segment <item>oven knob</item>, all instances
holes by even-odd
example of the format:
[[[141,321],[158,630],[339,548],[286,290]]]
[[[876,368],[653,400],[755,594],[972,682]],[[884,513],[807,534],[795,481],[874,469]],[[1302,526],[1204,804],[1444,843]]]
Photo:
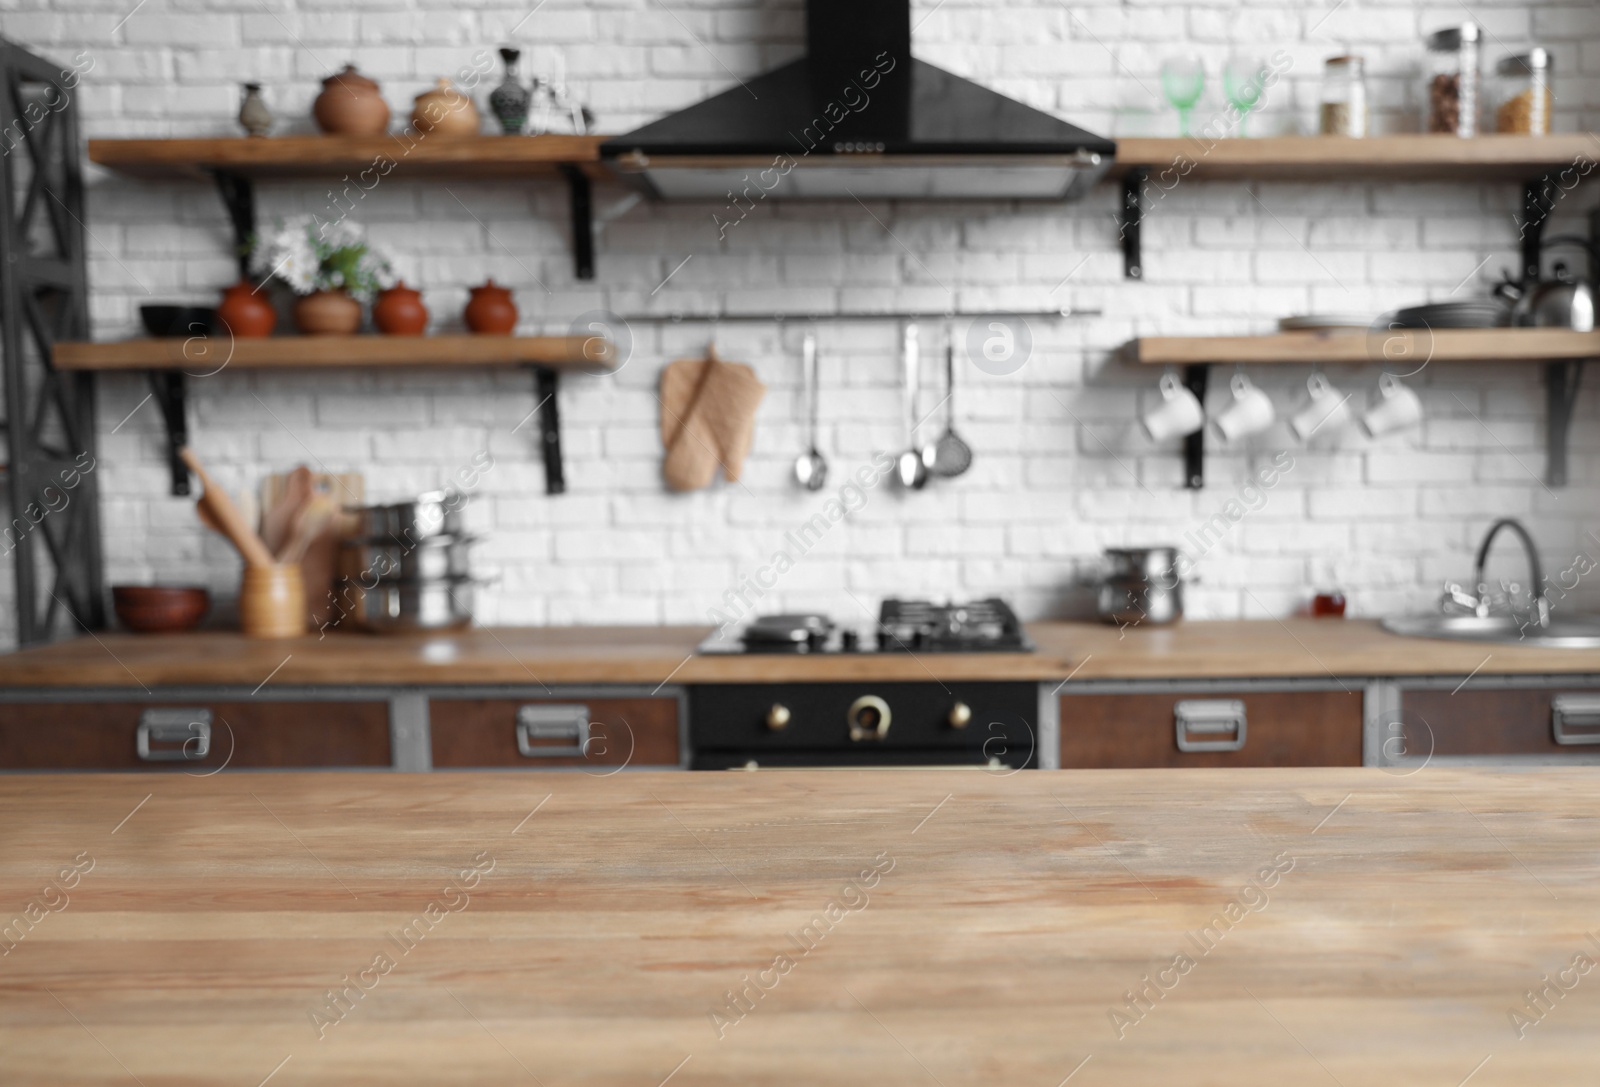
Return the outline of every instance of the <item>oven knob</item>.
[[[787,727],[791,719],[791,711],[784,705],[776,703],[771,706],[766,716],[765,721],[768,730],[779,731]]]
[[[883,699],[873,694],[858,698],[850,707],[847,714],[851,740],[858,742],[865,740],[881,740],[885,738],[891,723],[891,709]]]
[[[972,715],[970,707],[963,702],[958,701],[953,706],[948,715],[947,720],[950,727],[956,729],[964,729],[970,722]]]

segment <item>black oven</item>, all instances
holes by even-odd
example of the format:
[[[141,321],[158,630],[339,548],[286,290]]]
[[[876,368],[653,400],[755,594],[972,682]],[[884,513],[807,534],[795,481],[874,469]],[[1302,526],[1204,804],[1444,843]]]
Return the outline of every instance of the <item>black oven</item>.
[[[914,682],[884,683],[864,682],[701,685],[688,688],[692,769],[784,767],[959,765],[998,768],[1030,768],[1038,766],[1037,708],[1039,687],[1033,682]]]

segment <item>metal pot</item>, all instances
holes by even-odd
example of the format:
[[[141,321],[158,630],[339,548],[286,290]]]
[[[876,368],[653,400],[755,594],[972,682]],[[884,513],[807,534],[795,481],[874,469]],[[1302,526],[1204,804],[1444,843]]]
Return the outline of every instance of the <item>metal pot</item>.
[[[370,540],[391,540],[404,544],[445,536],[463,535],[463,509],[473,496],[462,492],[439,490],[420,495],[411,501],[362,507],[349,511],[356,515],[358,523],[353,536]]]
[[[370,586],[346,577],[337,589],[337,600],[343,618],[368,631],[386,633],[452,629],[471,625],[475,600],[475,583],[467,578],[409,581],[383,581]]]
[[[1177,622],[1183,616],[1183,585],[1175,578],[1169,583],[1164,581],[1153,583],[1137,578],[1107,578],[1099,587],[1097,606],[1099,617],[1105,622],[1123,625],[1163,625]]]
[[[1175,585],[1180,580],[1177,570],[1178,548],[1170,546],[1155,546],[1143,548],[1107,548],[1104,553],[1107,565],[1107,577],[1113,579],[1137,579],[1160,585]]]
[[[393,539],[343,540],[340,544],[338,573],[360,584],[386,580],[433,580],[470,577],[470,549],[477,539],[470,536],[432,536],[411,544],[399,542]]]

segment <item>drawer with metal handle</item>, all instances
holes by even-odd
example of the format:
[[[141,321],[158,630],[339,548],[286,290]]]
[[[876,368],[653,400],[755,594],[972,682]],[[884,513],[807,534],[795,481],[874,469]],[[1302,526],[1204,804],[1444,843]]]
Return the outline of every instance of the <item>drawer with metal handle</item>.
[[[671,767],[683,764],[677,696],[552,698],[520,697],[463,698],[440,692],[428,699],[433,767],[438,768],[517,767],[525,769],[575,768],[604,772],[625,767]]]
[[[1600,744],[1600,694],[1558,694],[1551,699],[1551,727],[1553,741],[1562,746]]]
[[[139,758],[147,762],[178,761],[202,761],[210,754],[212,734],[211,713],[209,709],[184,709],[150,708],[142,711],[135,733],[135,749]]]
[[[1134,688],[1125,692],[1076,691],[1067,683],[1058,697],[1062,768],[1360,766],[1363,753],[1363,696],[1360,688],[1274,690],[1266,687],[1222,688],[1173,683],[1162,694]]]
[[[219,769],[385,767],[392,765],[388,703],[383,700],[279,700],[258,696],[234,700],[42,700],[0,702],[0,770],[143,770],[155,772],[211,772]]]
[[[1242,700],[1212,699],[1208,700],[1185,700],[1177,702],[1174,707],[1175,742],[1180,751],[1190,753],[1241,751],[1245,746],[1247,734],[1247,716],[1245,704]]]

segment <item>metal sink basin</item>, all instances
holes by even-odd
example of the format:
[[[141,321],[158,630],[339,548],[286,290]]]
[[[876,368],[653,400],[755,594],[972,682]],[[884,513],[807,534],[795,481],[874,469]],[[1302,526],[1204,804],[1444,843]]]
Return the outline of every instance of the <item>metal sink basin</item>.
[[[1600,648],[1600,617],[1552,617],[1548,627],[1541,629],[1530,623],[1525,628],[1521,621],[1504,615],[1488,616],[1434,614],[1385,620],[1380,624],[1386,631],[1405,636],[1470,641],[1546,648],[1575,649]]]

